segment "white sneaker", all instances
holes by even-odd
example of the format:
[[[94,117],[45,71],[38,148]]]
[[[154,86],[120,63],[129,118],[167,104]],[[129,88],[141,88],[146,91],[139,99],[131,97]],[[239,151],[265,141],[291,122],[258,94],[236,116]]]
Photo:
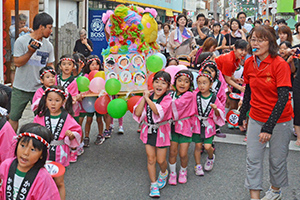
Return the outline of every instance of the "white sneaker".
[[[260,200],[281,200],[282,196],[281,189],[280,189],[277,191],[273,190],[270,186],[269,190],[265,193],[265,196]]]
[[[198,165],[194,167],[195,173],[197,176],[204,176],[204,172],[202,166],[200,165]]]
[[[124,131],[123,126],[120,126],[118,132],[120,134],[124,134]]]
[[[204,168],[206,171],[211,171],[213,168],[215,158],[215,154],[213,154],[213,159],[208,159],[208,156],[206,161],[205,163]]]

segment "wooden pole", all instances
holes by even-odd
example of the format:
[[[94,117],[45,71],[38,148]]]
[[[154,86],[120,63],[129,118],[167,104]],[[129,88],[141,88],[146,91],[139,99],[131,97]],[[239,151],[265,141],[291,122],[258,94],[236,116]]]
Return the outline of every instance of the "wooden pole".
[[[56,23],[55,27],[56,25],[55,30],[55,67],[57,64],[57,62],[59,58],[58,57],[58,36],[59,20],[59,0],[56,0],[56,21],[55,25]]]
[[[19,36],[19,0],[15,0],[15,39],[16,41]]]

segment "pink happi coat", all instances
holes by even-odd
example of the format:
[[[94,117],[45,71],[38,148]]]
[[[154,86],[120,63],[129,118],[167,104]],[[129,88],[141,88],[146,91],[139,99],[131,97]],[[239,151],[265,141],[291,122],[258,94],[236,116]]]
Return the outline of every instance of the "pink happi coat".
[[[16,134],[15,132],[8,121],[6,121],[0,131],[0,165],[5,159],[14,157],[14,154],[16,146],[17,140],[14,139],[14,136],[16,136]],[[6,119],[1,119],[4,120]]]
[[[159,115],[155,115],[152,111],[152,116],[154,124],[155,123],[161,123],[170,120],[172,117],[172,110],[171,108],[172,98],[168,95],[167,94],[159,104],[154,103],[158,111]],[[157,147],[170,146],[170,124],[168,123],[158,127],[156,145]],[[147,105],[145,102],[145,106],[141,116],[139,117],[134,114],[136,108],[140,102],[143,98],[140,98],[140,99],[134,107],[133,118],[133,119],[139,123],[143,122],[144,120],[147,124],[148,122],[146,114]],[[141,127],[141,131],[140,138],[143,142],[145,144],[147,143],[148,135],[148,127],[147,125],[143,123]]]
[[[26,200],[59,200],[61,199],[56,185],[53,179],[46,169],[45,168],[41,168],[32,184],[32,185],[28,193]],[[6,191],[7,181],[9,170],[11,164],[15,158],[11,158],[6,160],[0,165],[0,177],[3,177],[3,184],[0,188],[0,198],[1,200],[5,200],[6,198]]]
[[[65,122],[60,134],[59,137],[58,141],[63,140],[65,144],[57,146],[56,151],[56,158],[55,162],[57,162],[61,164],[65,167],[69,165],[70,155],[70,148],[75,148],[79,146],[81,141],[82,131],[81,127],[75,120],[72,116],[68,114],[68,115]],[[37,115],[34,119],[34,123],[37,123],[42,125],[45,126],[45,117],[40,117]],[[74,140],[70,140],[65,134],[66,130],[70,130],[75,136]]]
[[[79,92],[78,88],[77,83],[75,78],[65,89],[67,89],[67,91],[72,97],[76,97],[79,93]],[[75,102],[77,103],[73,104],[73,108],[74,114],[75,117],[79,116],[80,106],[79,102]],[[56,74],[55,78],[55,82],[56,80],[55,85],[59,84],[57,82],[57,78],[59,78]]]
[[[222,126],[225,124],[225,108],[218,98],[216,98],[216,100],[214,104],[216,105],[218,110],[220,114],[220,116],[216,116],[214,111],[212,108],[208,116],[208,117],[207,121],[209,125],[205,127],[205,138],[208,138],[213,136],[216,134],[216,130],[215,125]],[[199,118],[196,115],[198,115],[197,97],[197,93],[200,91],[195,91],[193,92],[194,98],[194,103],[193,101],[194,106],[193,106],[196,112],[196,114],[192,119],[193,133],[200,134],[201,134],[201,126]]]
[[[43,87],[42,87],[38,89],[35,93],[32,100],[31,110],[34,111],[38,108],[39,103],[44,93],[44,91]]]
[[[194,108],[193,107],[194,97],[192,92],[188,91],[181,96],[177,99],[172,98],[172,113],[173,117],[172,117],[175,122],[175,132],[182,135],[189,137],[192,137],[193,132],[192,131],[191,126],[192,118],[196,113]],[[189,119],[185,119],[183,118],[188,118]],[[183,119],[185,120],[179,120]]]

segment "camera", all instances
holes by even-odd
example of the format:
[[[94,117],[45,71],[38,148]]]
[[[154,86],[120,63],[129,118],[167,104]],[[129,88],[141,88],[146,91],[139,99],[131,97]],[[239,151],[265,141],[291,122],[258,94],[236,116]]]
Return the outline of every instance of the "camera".
[[[35,49],[39,49],[42,45],[42,42],[39,41],[32,38],[31,39],[29,42],[30,46]],[[34,41],[38,43],[38,45],[34,44],[30,44]]]

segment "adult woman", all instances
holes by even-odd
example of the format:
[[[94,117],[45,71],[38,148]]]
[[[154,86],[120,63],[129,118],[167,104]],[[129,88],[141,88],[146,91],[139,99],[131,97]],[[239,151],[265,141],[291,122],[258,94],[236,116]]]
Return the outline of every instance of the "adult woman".
[[[222,53],[222,49],[224,49],[226,44],[226,40],[224,36],[220,33],[221,29],[221,25],[219,23],[215,23],[214,25],[213,23],[213,33],[208,37],[212,37],[216,39],[217,41],[217,45],[216,50],[219,52],[215,52],[216,56],[220,55]]]
[[[242,39],[246,40],[246,37],[244,31],[240,30],[242,29],[242,27],[238,19],[232,18],[230,21],[230,25],[231,33],[226,34],[225,36],[226,40],[226,44],[224,48],[224,52],[226,53],[232,50],[237,39]]]
[[[195,64],[193,65],[196,66],[197,59],[199,55],[203,52],[215,52],[216,50],[217,44],[218,44],[216,39],[212,37],[208,37],[210,38],[207,38],[203,44],[203,46],[198,49],[195,49],[189,54],[188,59],[190,61]]]
[[[92,41],[87,38],[86,30],[84,29],[83,29],[79,31],[80,39],[77,40],[75,44],[74,51],[73,53],[80,53],[87,57],[90,55],[93,50],[93,46]]]
[[[292,37],[293,39],[292,46],[299,45],[300,43],[300,22],[299,22],[295,24],[295,29],[297,34],[293,35]]]
[[[246,85],[246,89],[240,115],[239,124],[241,130],[245,131],[244,121],[245,123],[246,113],[250,108],[248,128],[247,129],[247,175],[244,186],[250,190],[251,199],[260,199],[260,191],[263,190],[262,184],[263,174],[264,151],[266,147],[266,143],[269,142],[269,169],[271,186],[262,200],[275,199],[281,199],[282,194],[280,188],[288,185],[287,166],[287,157],[289,149],[290,136],[292,132],[292,120],[293,112],[289,95],[289,88],[291,84],[290,76],[291,72],[289,65],[277,54],[278,50],[275,34],[270,31],[268,27],[264,26],[254,27],[253,31],[250,35],[250,45],[251,51],[254,55],[246,60],[244,70],[244,81]],[[251,100],[251,109],[250,106],[250,98]]]
[[[289,41],[291,44],[293,40],[291,29],[287,26],[286,25],[279,27],[278,32],[279,39],[278,37],[277,42],[278,45],[283,42],[285,41]]]
[[[166,48],[169,40],[170,32],[170,25],[165,23],[162,28],[163,29],[163,33],[159,35],[157,41],[158,43],[161,47],[161,53],[163,53],[166,57],[167,59],[169,56],[169,50]]]
[[[190,30],[186,29],[187,21],[187,19],[185,15],[178,15],[177,20],[177,27],[171,32],[170,37],[168,44],[169,52],[172,57],[176,57],[180,55],[188,55],[192,50],[195,47],[196,43],[193,37],[194,37],[193,33]],[[186,43],[188,44],[183,43],[187,40],[189,40],[190,41]]]

